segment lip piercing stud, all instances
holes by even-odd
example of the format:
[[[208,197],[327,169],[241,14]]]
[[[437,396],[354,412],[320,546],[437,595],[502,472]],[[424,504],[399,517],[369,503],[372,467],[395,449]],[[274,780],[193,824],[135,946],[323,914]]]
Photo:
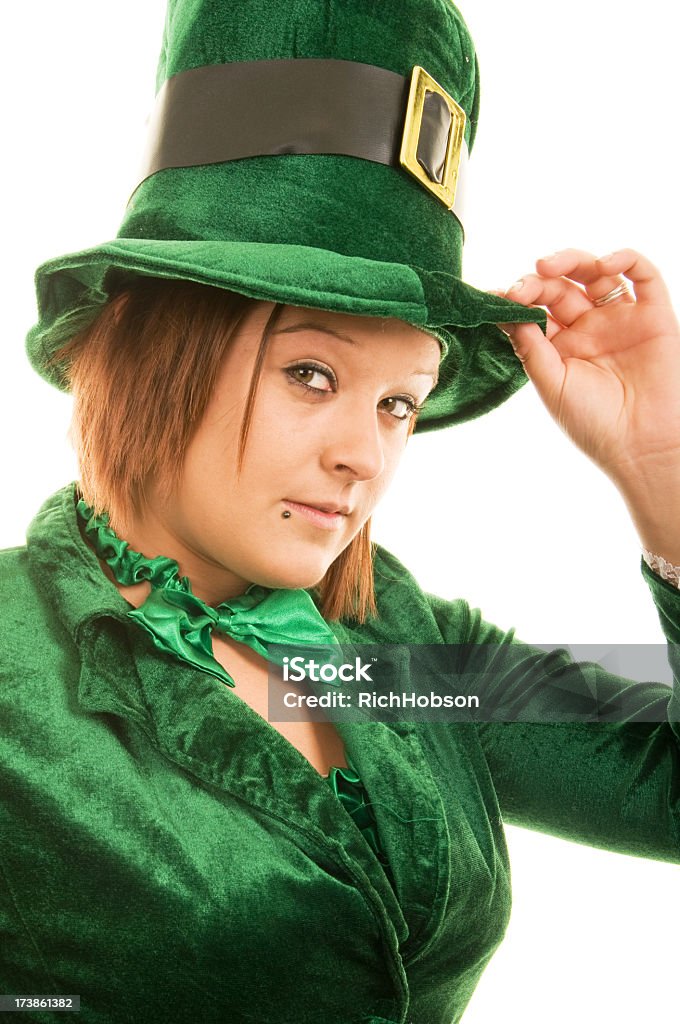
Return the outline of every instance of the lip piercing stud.
[[[289,511],[284,511],[282,514],[282,518],[286,519],[291,517],[291,512]]]

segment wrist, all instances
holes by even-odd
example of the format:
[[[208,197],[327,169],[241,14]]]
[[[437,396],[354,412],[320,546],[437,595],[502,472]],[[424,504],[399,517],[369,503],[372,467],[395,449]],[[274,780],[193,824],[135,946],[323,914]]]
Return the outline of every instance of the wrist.
[[[641,474],[634,482],[628,481],[624,486],[619,482],[618,487],[637,532],[643,550],[673,566],[680,566],[680,489],[676,482],[676,475],[673,473],[664,479],[658,477],[647,479]]]
[[[645,562],[654,573],[673,586],[680,589],[680,565],[673,565],[661,556],[653,553],[643,548],[642,555]]]

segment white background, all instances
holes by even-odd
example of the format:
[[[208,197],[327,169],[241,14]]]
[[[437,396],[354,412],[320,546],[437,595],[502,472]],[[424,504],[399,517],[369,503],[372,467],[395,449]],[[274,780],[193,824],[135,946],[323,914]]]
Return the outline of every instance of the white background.
[[[481,122],[470,168],[465,269],[467,280],[481,288],[502,288],[533,268],[535,258],[572,245],[602,254],[627,245],[644,252],[661,268],[680,309],[680,278],[676,253],[680,222],[677,204],[677,42],[680,18],[668,0],[571,0],[567,5],[536,0],[468,0],[463,9],[478,47],[482,78]],[[152,96],[164,11],[163,0],[119,0],[115,5],[73,0],[58,4],[41,0],[12,7],[6,16],[2,82],[4,139],[3,352],[4,386],[0,405],[5,487],[0,523],[0,547],[22,543],[26,524],[48,494],[78,474],[66,438],[70,401],[34,375],[23,354],[24,335],[35,319],[32,274],[40,261],[114,237],[137,166]],[[374,537],[402,558],[426,589],[479,606],[486,618],[532,642],[562,644],[659,643],[663,638],[653,604],[639,570],[639,542],[614,486],[558,431],[529,384],[504,407],[475,423],[412,439],[401,473],[375,519]],[[509,827],[515,905],[509,931],[472,1000],[464,1024],[519,1020],[524,1024],[674,1019],[680,880],[678,867],[599,851]]]

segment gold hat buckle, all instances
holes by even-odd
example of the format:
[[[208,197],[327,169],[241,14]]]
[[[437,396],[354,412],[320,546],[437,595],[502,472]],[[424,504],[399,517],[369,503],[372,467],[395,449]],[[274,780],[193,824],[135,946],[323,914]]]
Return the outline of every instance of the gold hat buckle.
[[[466,118],[464,110],[421,66],[415,65],[412,72],[407,107],[399,157],[400,165],[450,210],[454,207],[464,138]],[[421,135],[425,107],[429,94],[435,94],[443,100],[450,114],[450,119],[446,139],[441,130],[435,140],[430,133],[429,143],[437,152],[437,165],[441,170],[432,174],[423,164],[423,149]],[[441,102],[437,100],[438,115],[441,111]]]

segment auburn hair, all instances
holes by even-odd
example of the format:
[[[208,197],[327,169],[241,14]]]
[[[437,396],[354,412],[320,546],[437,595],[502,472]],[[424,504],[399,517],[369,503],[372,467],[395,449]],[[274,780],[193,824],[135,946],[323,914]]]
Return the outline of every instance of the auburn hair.
[[[94,322],[63,345],[51,357],[50,364],[60,363],[74,398],[70,436],[79,461],[81,494],[96,514],[107,513],[112,528],[123,536],[130,516],[141,511],[145,503],[144,482],[152,472],[156,476],[162,494],[169,495],[181,477],[187,448],[209,404],[224,357],[241,322],[260,301],[228,290],[184,280],[169,280],[137,275],[120,280]],[[363,623],[368,615],[377,615],[373,570],[374,544],[370,541],[370,517],[315,587],[323,616],[328,620],[348,617]],[[275,302],[264,328],[255,361],[239,436],[238,472],[242,467],[261,371],[271,334],[285,306]],[[415,415],[409,425],[409,435],[415,426]]]

